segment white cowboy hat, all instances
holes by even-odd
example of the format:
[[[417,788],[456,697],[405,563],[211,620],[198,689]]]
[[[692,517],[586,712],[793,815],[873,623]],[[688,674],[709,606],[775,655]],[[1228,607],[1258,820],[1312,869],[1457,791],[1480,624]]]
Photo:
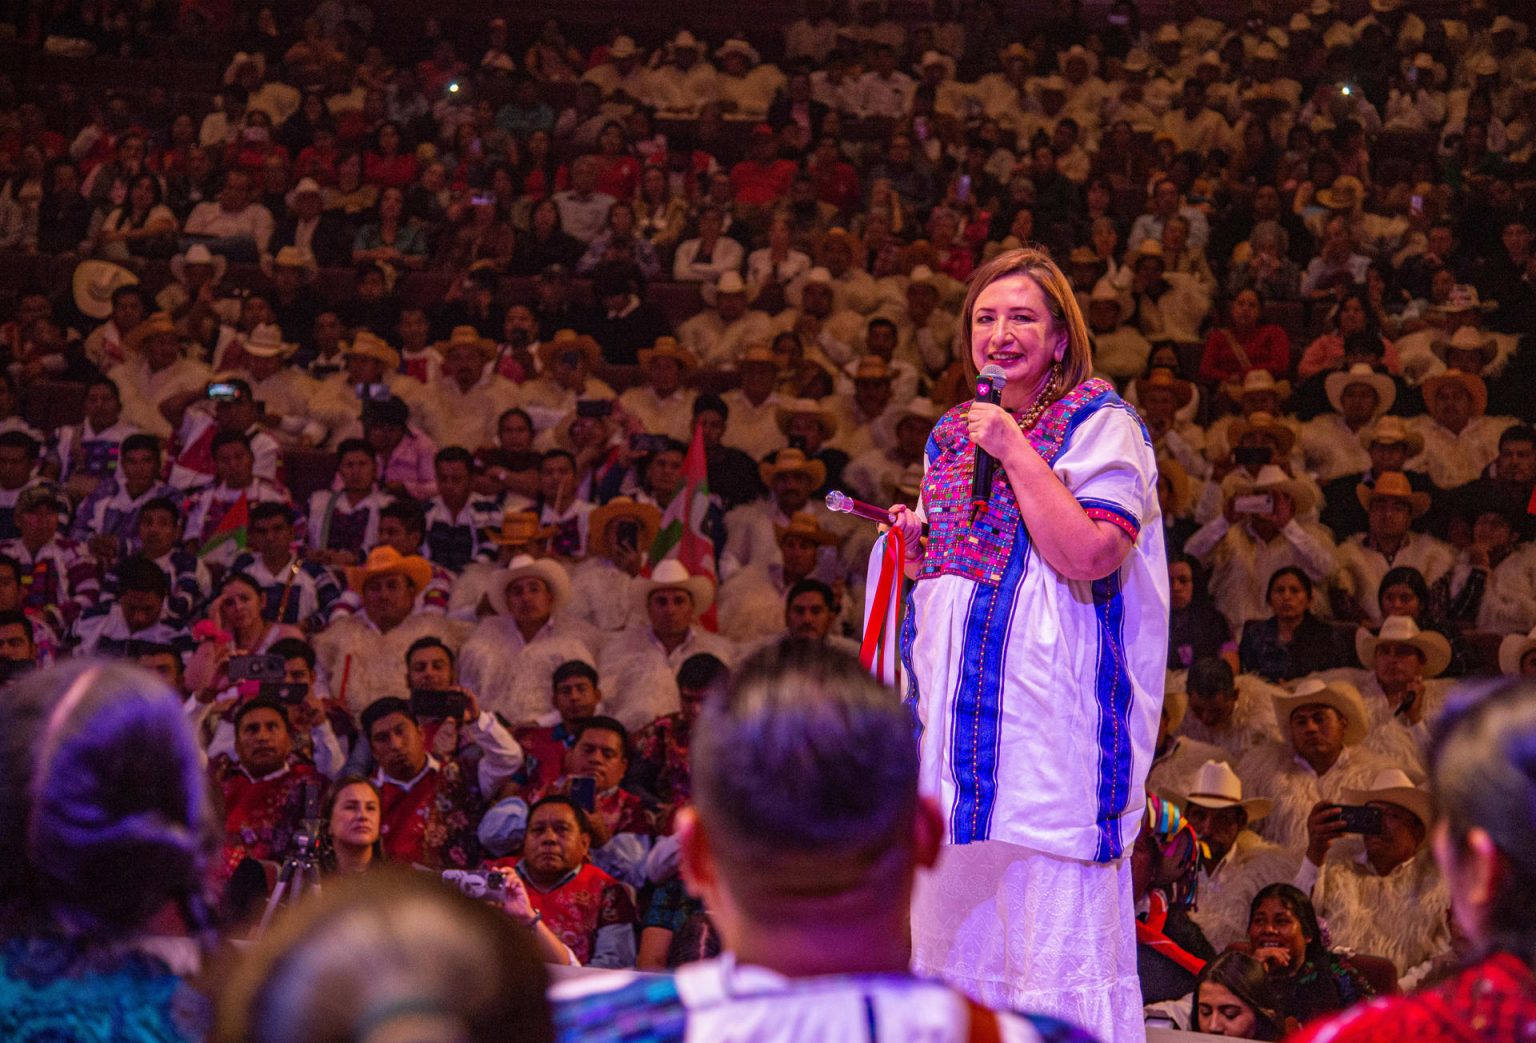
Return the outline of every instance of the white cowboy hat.
[[[1355,746],[1364,740],[1368,732],[1368,715],[1361,695],[1354,686],[1341,681],[1327,682],[1317,678],[1310,678],[1300,682],[1292,692],[1277,691],[1272,697],[1277,721],[1283,729],[1288,727],[1291,715],[1296,710],[1311,705],[1320,705],[1333,708],[1345,721],[1343,739],[1344,746]]]
[[[797,279],[793,280],[785,290],[785,298],[791,306],[797,309],[802,308],[803,294],[804,287],[814,284],[819,284],[831,286],[835,283],[829,270],[822,266],[817,266],[810,269]]]
[[[227,260],[223,256],[213,254],[205,244],[195,243],[183,253],[176,255],[170,262],[170,269],[177,282],[186,282],[185,272],[188,265],[210,265],[213,269],[213,279],[215,283],[221,281],[227,269]]]
[[[928,50],[922,55],[917,67],[921,71],[933,66],[941,66],[945,71],[945,79],[954,79],[956,68],[955,60],[949,56],[937,50]]]
[[[668,44],[673,52],[684,49],[702,52],[706,46],[704,42],[698,38],[687,29],[681,29]]]
[[[748,286],[739,273],[732,269],[722,273],[715,282],[702,284],[699,288],[699,292],[705,303],[711,306],[716,305],[719,294],[750,294]]]
[[[722,59],[733,52],[746,57],[749,65],[755,66],[760,63],[760,54],[751,44],[741,38],[732,38],[725,41],[715,52],[715,58]]]
[[[317,180],[311,177],[303,177],[297,183],[285,196],[285,203],[289,208],[293,208],[299,196],[308,194],[323,195],[322,189]]]
[[[259,324],[244,339],[241,346],[245,354],[262,358],[285,357],[294,353],[299,348],[297,344],[283,342],[281,329],[276,324]]]
[[[1423,437],[1411,429],[1399,418],[1394,416],[1381,416],[1373,424],[1361,431],[1360,440],[1364,448],[1368,450],[1375,444],[1404,444],[1410,457],[1417,455],[1423,448]]]
[[[1272,801],[1265,798],[1250,798],[1245,800],[1242,795],[1242,782],[1230,765],[1226,762],[1206,761],[1197,771],[1190,785],[1190,792],[1178,803],[1216,809],[1242,807],[1250,824],[1263,818],[1272,810]]]
[[[1134,309],[1134,303],[1128,295],[1122,294],[1106,275],[1096,281],[1088,298],[1088,303],[1114,303],[1118,310],[1118,322],[1123,323],[1129,319]]]
[[[1331,373],[1325,379],[1325,391],[1328,400],[1336,412],[1342,412],[1342,392],[1349,386],[1359,384],[1370,386],[1376,391],[1378,399],[1374,416],[1379,417],[1386,413],[1396,401],[1396,383],[1386,374],[1378,372],[1365,363],[1356,363],[1347,370]]]
[[[1373,775],[1369,787],[1362,789],[1344,789],[1341,795],[1342,802],[1351,805],[1362,805],[1372,803],[1385,803],[1404,808],[1418,818],[1428,831],[1435,819],[1432,799],[1427,791],[1413,784],[1412,780],[1399,768],[1388,768],[1378,771]]]
[[[1267,369],[1257,368],[1246,371],[1243,375],[1241,382],[1228,382],[1224,389],[1227,395],[1236,401],[1240,401],[1243,396],[1252,393],[1274,393],[1282,403],[1289,398],[1292,390],[1290,382],[1286,380],[1277,380]]]
[[[1529,634],[1511,634],[1504,637],[1500,644],[1498,658],[1501,673],[1508,676],[1518,676],[1522,674],[1521,664],[1526,655],[1536,647],[1536,630],[1532,630]]]
[[[1358,628],[1355,639],[1356,650],[1361,664],[1373,665],[1378,645],[1383,642],[1408,645],[1417,649],[1424,658],[1423,676],[1433,678],[1444,672],[1453,657],[1447,638],[1434,631],[1421,630],[1411,617],[1391,616],[1384,620],[1378,632],[1374,634],[1366,627]]]
[[[789,421],[795,416],[808,415],[817,417],[824,438],[829,439],[835,435],[840,425],[836,414],[815,400],[807,398],[799,398],[781,402],[776,408],[775,415],[776,423],[780,430],[787,434]]]
[[[559,563],[547,558],[537,559],[529,555],[517,555],[502,569],[497,572],[491,581],[489,595],[492,606],[499,615],[511,614],[507,599],[507,589],[514,580],[531,576],[542,580],[550,592],[552,603],[552,613],[559,612],[568,601],[571,593],[570,580],[565,570]]]
[[[1097,71],[1099,64],[1099,58],[1080,44],[1074,44],[1059,56],[1059,67],[1063,72],[1072,60],[1082,60],[1087,68],[1088,75],[1092,76]]]
[[[88,259],[77,265],[72,278],[72,294],[77,310],[86,317],[97,320],[104,320],[111,314],[113,293],[125,286],[136,285],[139,281],[138,277],[128,269],[107,261]]]
[[[1479,369],[1486,367],[1497,355],[1497,342],[1494,336],[1469,325],[1461,325],[1450,338],[1438,337],[1431,343],[1431,352],[1445,364],[1450,351],[1465,351],[1478,353],[1482,360]]]
[[[620,35],[607,47],[607,52],[610,58],[621,59],[636,56],[639,52],[636,43],[631,37]]]
[[[703,614],[714,601],[715,582],[707,576],[690,574],[685,566],[678,559],[668,558],[655,565],[650,576],[638,579],[634,585],[641,610],[647,608],[650,595],[660,589],[681,589],[687,591],[693,600],[696,614]]]

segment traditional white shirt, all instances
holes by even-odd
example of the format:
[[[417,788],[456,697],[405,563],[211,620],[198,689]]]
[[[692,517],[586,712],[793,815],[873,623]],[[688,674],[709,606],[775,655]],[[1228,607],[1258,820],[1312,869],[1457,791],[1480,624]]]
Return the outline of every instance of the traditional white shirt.
[[[550,707],[553,672],[560,664],[573,659],[595,665],[597,652],[594,628],[573,618],[551,619],[531,640],[525,639],[511,616],[492,616],[481,621],[465,641],[459,656],[459,670],[462,683],[476,693],[485,707],[514,722],[529,720]]]
[[[721,444],[744,451],[755,460],[760,460],[776,450],[787,446],[787,440],[777,421],[777,412],[784,399],[776,392],[770,393],[761,404],[753,404],[742,390],[734,389],[721,396],[729,411]]]
[[[1347,836],[1332,845],[1320,871],[1306,862],[1301,868],[1298,885],[1308,876],[1316,877],[1310,892],[1317,914],[1327,922],[1333,945],[1391,960],[1400,975],[1417,965],[1449,950],[1451,942],[1447,913],[1450,907],[1449,891],[1427,846],[1383,877],[1366,860],[1362,840]]]
[[[503,413],[519,404],[518,386],[495,372],[487,372],[467,391],[462,390],[457,381],[440,379],[428,389],[421,412],[422,427],[439,447],[459,446],[472,451],[495,444],[497,421]]]
[[[1345,475],[1366,473],[1371,470],[1371,460],[1368,452],[1360,441],[1359,432],[1349,428],[1339,413],[1324,414],[1302,424],[1298,444],[1307,468],[1319,482],[1327,482]]]
[[[677,327],[678,342],[690,351],[707,367],[728,367],[734,364],[750,345],[770,342],[774,332],[772,319],[763,311],[750,310],[730,323],[723,321],[716,309],[708,308],[687,319]]]
[[[1299,857],[1265,840],[1252,830],[1245,828],[1239,832],[1232,846],[1215,866],[1201,868],[1198,875],[1196,908],[1189,914],[1218,953],[1235,942],[1246,941],[1252,899],[1258,891],[1269,884],[1292,880]]]
[[[1512,417],[1481,416],[1472,418],[1458,434],[1453,432],[1426,414],[1408,419],[1408,425],[1424,438],[1424,451],[1406,463],[1405,469],[1426,472],[1437,487],[1444,489],[1456,488],[1480,477],[1484,469],[1498,457],[1498,439],[1506,429],[1518,422]]]
[[[1275,742],[1255,747],[1235,765],[1246,798],[1264,797],[1274,802],[1270,814],[1254,826],[1255,830],[1299,859],[1308,844],[1306,823],[1313,807],[1322,800],[1340,804],[1345,789],[1366,789],[1377,772],[1393,766],[1378,754],[1358,747],[1346,747],[1332,766],[1321,777],[1298,755],[1290,744]]]
[[[440,615],[414,614],[386,633],[381,631],[364,612],[334,622],[316,636],[317,672],[327,689],[356,717],[375,700],[388,696],[406,698],[409,694],[404,658],[412,643],[423,637],[437,637],[454,650],[460,646],[469,627]]]
[[[664,435],[685,443],[691,440],[693,423],[692,408],[697,392],[691,389],[680,387],[664,398],[647,384],[628,389],[620,395],[619,402],[624,410],[639,420],[645,432]]]
[[[1219,727],[1209,727],[1192,713],[1186,713],[1177,733],[1191,739],[1220,748],[1225,755],[1222,759],[1234,764],[1251,749],[1266,742],[1277,741],[1281,738],[1274,716],[1273,695],[1284,690],[1255,675],[1243,674],[1235,677],[1237,701],[1227,722]],[[1183,690],[1187,679],[1185,671],[1169,675],[1169,690]]]
[[[702,653],[713,654],[728,666],[734,665],[736,650],[732,642],[695,625],[681,644],[670,650],[664,649],[647,620],[612,637],[604,648],[598,664],[606,710],[632,730],[644,727],[660,716],[677,712],[680,706],[676,678],[677,671],[690,656]]]
[[[1418,570],[1427,584],[1432,585],[1455,564],[1455,550],[1431,535],[1409,532],[1390,561],[1371,541],[1368,533],[1355,534],[1337,548],[1338,571],[1334,581],[1342,592],[1353,597],[1372,625],[1379,625],[1381,621],[1378,594],[1381,582],[1390,569],[1407,565]]]
[[[1214,601],[1236,632],[1249,620],[1268,617],[1265,591],[1270,577],[1281,567],[1300,566],[1317,584],[1326,581],[1334,572],[1336,559],[1334,545],[1326,530],[1318,523],[1304,523],[1293,518],[1273,539],[1262,543],[1247,524],[1232,527],[1223,515],[1206,524],[1186,542],[1185,551],[1209,563],[1212,571],[1209,587]]]
[[[184,356],[157,373],[152,373],[143,355],[137,355],[111,369],[107,375],[118,386],[123,404],[123,420],[168,442],[174,431],[160,410],[160,405],[170,398],[204,388],[213,374],[206,365]]]

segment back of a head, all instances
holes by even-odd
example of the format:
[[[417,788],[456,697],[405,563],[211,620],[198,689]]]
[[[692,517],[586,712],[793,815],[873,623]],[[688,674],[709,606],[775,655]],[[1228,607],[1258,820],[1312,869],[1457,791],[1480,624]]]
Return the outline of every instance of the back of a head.
[[[690,742],[695,805],[723,874],[739,884],[751,875],[750,890],[768,897],[820,896],[862,884],[867,873],[894,852],[909,849],[917,796],[917,756],[910,715],[895,693],[871,677],[854,657],[813,642],[795,640],[771,645],[744,664],[725,693],[706,702]]]
[[[0,833],[10,841],[0,849],[0,895],[5,895],[4,930],[13,933],[71,925],[99,938],[136,931],[169,901],[178,901],[201,927],[203,871],[218,842],[196,739],[176,695],[155,674],[125,663],[81,659],[35,672],[8,689],[0,703]]]
[[[1431,787],[1457,860],[1464,856],[1469,832],[1477,828],[1487,833],[1505,866],[1495,893],[1488,899],[1486,941],[1489,948],[1513,952],[1529,964],[1536,964],[1536,821],[1530,810],[1536,806],[1536,684],[1520,680],[1488,692],[1486,686],[1468,686],[1438,721],[1431,753]]]
[[[391,868],[327,884],[324,894],[287,914],[242,960],[217,998],[213,1039],[219,1043],[282,1043],[301,1039],[311,1043],[339,1043],[370,1039],[405,1039],[423,1043],[552,1043],[554,1034],[546,991],[549,979],[530,935],[500,912],[464,896],[423,874]]]

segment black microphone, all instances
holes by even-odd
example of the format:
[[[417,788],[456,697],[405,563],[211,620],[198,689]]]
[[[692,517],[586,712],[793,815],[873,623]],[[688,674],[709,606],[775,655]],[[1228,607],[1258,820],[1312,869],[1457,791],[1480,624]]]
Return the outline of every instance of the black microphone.
[[[978,516],[987,503],[998,466],[995,458],[978,445],[975,449],[972,489],[972,521]],[[1002,392],[1007,382],[1006,375],[1000,367],[994,364],[990,364],[981,370],[977,382],[975,401],[1000,405]]]

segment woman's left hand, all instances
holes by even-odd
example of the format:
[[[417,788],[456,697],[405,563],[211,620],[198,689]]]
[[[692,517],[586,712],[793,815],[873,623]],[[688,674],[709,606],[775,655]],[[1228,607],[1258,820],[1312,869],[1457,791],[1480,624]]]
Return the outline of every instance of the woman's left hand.
[[[1014,418],[998,405],[981,402],[972,402],[967,415],[968,434],[972,443],[985,450],[1000,462],[1027,441]]]

